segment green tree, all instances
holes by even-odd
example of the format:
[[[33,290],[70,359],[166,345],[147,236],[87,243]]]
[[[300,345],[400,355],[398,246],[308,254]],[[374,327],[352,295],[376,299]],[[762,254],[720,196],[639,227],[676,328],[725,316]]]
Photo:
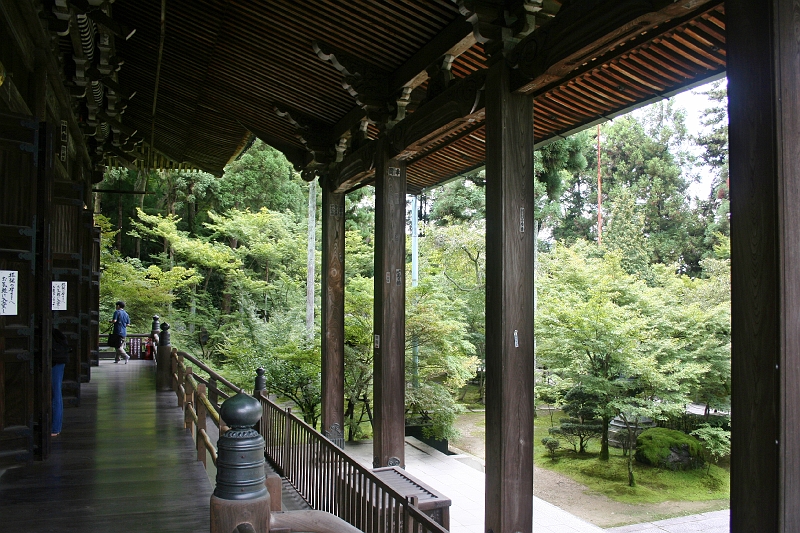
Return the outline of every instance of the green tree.
[[[619,253],[604,252],[582,240],[571,247],[560,246],[543,257],[539,307],[536,324],[537,353],[540,363],[573,385],[580,385],[598,398],[597,416],[603,423],[600,460],[608,460],[608,423],[615,416],[621,416],[630,430],[634,432],[643,416],[660,419],[689,403],[692,389],[712,370],[698,355],[699,348],[690,341],[702,335],[702,323],[682,318],[691,312],[658,284],[651,286],[624,271]],[[655,274],[679,280],[684,279],[663,268]]]
[[[305,211],[305,196],[302,181],[282,153],[257,139],[238,159],[226,167],[225,172],[219,182],[213,208],[218,212],[224,212],[229,209],[250,210],[257,211],[264,207],[272,211],[282,212],[291,211],[300,219]]]
[[[421,270],[424,277],[437,280],[440,288],[453,301],[464,303],[462,318],[466,325],[466,335],[474,350],[474,354],[479,361],[479,368],[483,368],[485,361],[485,292],[486,262],[485,247],[485,221],[480,219],[467,223],[450,224],[445,226],[430,226],[420,246]],[[483,403],[485,394],[485,372],[479,372],[479,401]]]
[[[619,187],[627,187],[642,206],[644,218],[644,230],[651,244],[651,262],[669,264],[678,263],[685,272],[699,273],[699,261],[702,256],[702,238],[704,229],[691,209],[687,195],[690,180],[684,176],[684,170],[687,166],[688,156],[682,148],[687,140],[683,111],[675,108],[672,100],[651,105],[641,119],[629,114],[616,120],[606,128],[607,136],[603,148],[604,159],[610,167],[611,173],[604,176],[604,190],[608,190],[610,199],[617,194]]]
[[[690,433],[700,440],[706,453],[708,459],[710,459],[707,473],[710,473],[710,465],[712,461],[716,464],[724,457],[730,455],[731,449],[731,445],[730,440],[731,436],[731,432],[719,427],[713,427],[709,424],[704,424]]]
[[[689,175],[691,158],[688,152],[688,143],[683,110],[676,108],[672,100],[651,105],[643,111],[622,116],[603,126],[601,138],[601,167],[604,213],[608,213],[608,206],[613,206],[622,191],[632,195],[636,209],[642,217],[644,235],[648,238],[649,263],[675,264],[680,271],[696,276],[702,272],[699,263],[712,246],[705,241],[706,226],[703,209],[693,208],[687,193],[689,185],[695,178]],[[553,218],[553,238],[572,245],[577,239],[597,240],[597,148],[595,142],[583,142],[581,151],[587,163],[584,170],[564,174],[564,191],[560,198],[560,212]]]
[[[644,222],[644,214],[637,207],[634,196],[627,187],[619,187],[616,197],[612,203],[605,236],[603,243],[606,249],[619,253],[622,268],[628,273],[650,282],[654,280],[650,261],[651,255],[651,242],[645,235]]]
[[[107,218],[98,214],[95,218],[95,224],[101,228],[101,255],[100,316],[111,318],[117,300],[126,301],[126,309],[132,317],[131,331],[149,332],[153,315],[163,315],[178,295],[199,281],[200,277],[194,269],[179,266],[164,270],[155,265],[146,266],[137,259],[123,257],[116,249],[112,248],[117,232]]]
[[[452,438],[456,433],[453,425],[460,410],[455,400],[455,395],[474,374],[479,360],[474,355],[475,347],[470,343],[466,324],[463,318],[465,314],[465,304],[442,289],[440,279],[424,278],[418,286],[407,290],[406,319],[406,382],[412,382],[412,338],[418,341],[419,362],[418,369],[420,386],[407,389],[406,394],[407,417],[431,424],[428,432],[436,438]]]
[[[485,219],[485,180],[482,171],[470,177],[463,177],[435,189],[432,194],[432,202],[430,218],[433,223],[439,226],[469,222]]]
[[[354,440],[362,435],[361,424],[365,413],[372,424],[371,408],[371,397],[373,378],[373,298],[374,284],[372,279],[360,276],[349,277],[345,290],[345,368],[344,383],[346,407],[345,412],[345,423],[348,429],[348,440]],[[358,420],[355,413],[361,407]]]
[[[548,430],[551,435],[559,436],[570,442],[575,452],[582,454],[586,452],[586,447],[590,441],[602,435],[602,421],[596,418],[596,414],[601,408],[600,403],[603,398],[579,384],[571,389],[564,395],[562,409],[570,417],[561,419],[559,427],[552,427]]]
[[[707,129],[693,138],[702,149],[700,157],[701,164],[712,174],[711,192],[707,200],[701,203],[700,208],[707,223],[704,243],[707,249],[705,256],[712,256],[711,250],[725,238],[730,236],[730,208],[729,197],[728,144],[727,89],[723,81],[716,82],[704,93],[714,104],[703,112],[701,122]]]

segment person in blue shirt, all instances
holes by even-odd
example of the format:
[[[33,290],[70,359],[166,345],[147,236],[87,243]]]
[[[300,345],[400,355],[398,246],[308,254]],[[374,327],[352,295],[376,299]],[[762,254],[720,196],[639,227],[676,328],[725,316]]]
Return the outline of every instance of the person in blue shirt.
[[[62,385],[65,367],[69,363],[72,350],[64,333],[59,330],[54,328],[52,334],[52,350],[51,391],[52,409],[51,436],[55,437],[59,435],[62,429],[63,417],[63,408]]]
[[[113,333],[119,335],[120,339],[118,347],[116,348],[115,363],[118,363],[122,358],[127,363],[130,357],[125,351],[125,340],[127,333],[127,326],[130,325],[130,319],[128,314],[124,309],[125,305],[124,301],[116,301],[116,308],[111,321],[113,325]]]

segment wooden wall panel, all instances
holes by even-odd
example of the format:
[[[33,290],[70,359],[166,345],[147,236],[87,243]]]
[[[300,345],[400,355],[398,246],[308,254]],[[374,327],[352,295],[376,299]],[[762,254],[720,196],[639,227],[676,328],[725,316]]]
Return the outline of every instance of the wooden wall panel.
[[[17,272],[17,306],[15,314],[0,315],[0,462],[32,459],[34,450],[34,341],[36,305],[35,252],[36,218],[36,167],[39,157],[39,126],[29,117],[0,115],[0,184],[2,195],[0,202],[0,270]]]
[[[84,308],[86,298],[83,291],[84,259],[83,247],[87,230],[84,220],[83,188],[77,183],[65,181],[55,181],[53,193],[53,229],[52,233],[53,263],[53,280],[66,281],[68,285],[67,311],[53,311],[53,322],[67,337],[74,350],[74,355],[65,369],[63,387],[65,405],[80,405],[80,385],[83,380],[82,375],[89,370],[84,365],[88,360],[87,337],[84,333],[83,323],[89,323]]]
[[[60,205],[58,204],[53,206],[53,229],[52,240],[53,252],[67,254],[74,253],[78,253],[80,249],[79,243],[80,227],[80,207],[73,205]]]

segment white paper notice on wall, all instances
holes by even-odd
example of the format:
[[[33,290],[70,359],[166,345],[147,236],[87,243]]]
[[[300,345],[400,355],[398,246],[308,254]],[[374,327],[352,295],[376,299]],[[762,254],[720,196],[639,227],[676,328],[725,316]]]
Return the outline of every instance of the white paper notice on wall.
[[[0,270],[0,315],[18,315],[17,307],[18,297],[18,271]]]
[[[67,310],[67,281],[52,281],[52,310],[57,311],[62,311]]]

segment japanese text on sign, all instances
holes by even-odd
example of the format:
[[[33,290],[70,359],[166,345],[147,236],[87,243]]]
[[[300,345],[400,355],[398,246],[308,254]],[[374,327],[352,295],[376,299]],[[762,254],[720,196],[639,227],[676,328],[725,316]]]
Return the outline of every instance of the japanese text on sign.
[[[18,271],[14,271],[0,270],[0,315],[17,315],[18,289]]]
[[[52,310],[59,311],[67,310],[67,281],[52,281]]]

